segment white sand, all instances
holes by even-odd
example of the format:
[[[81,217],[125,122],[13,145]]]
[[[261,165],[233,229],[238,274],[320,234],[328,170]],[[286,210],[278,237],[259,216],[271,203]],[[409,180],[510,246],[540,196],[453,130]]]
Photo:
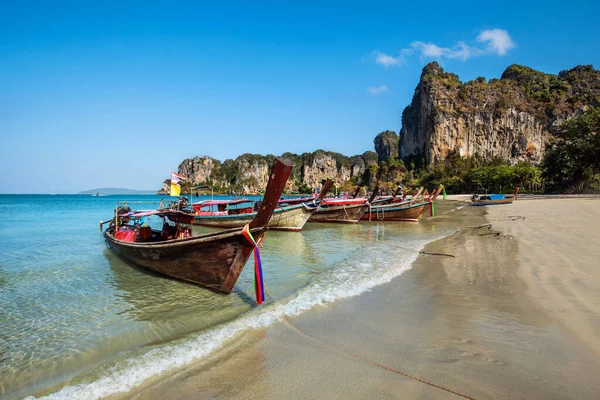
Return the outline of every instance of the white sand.
[[[517,259],[519,266],[518,275],[528,286],[527,294],[531,296],[540,308],[558,320],[600,357],[600,200],[573,199],[563,200],[555,200],[537,200],[517,201],[511,206],[503,206],[489,207],[488,218],[495,228],[515,237],[519,244]],[[525,221],[511,221],[507,217],[517,215],[527,216]]]
[[[461,398],[352,357],[350,353],[411,374],[478,399],[597,399],[600,392],[600,237],[596,232],[600,219],[600,200],[526,200],[503,206],[467,207],[420,223],[454,224],[461,232],[427,246],[428,251],[456,254],[456,258],[421,256],[411,270],[390,282],[360,296],[315,309],[294,319],[292,325],[319,339],[315,342],[283,324],[276,324],[262,331],[249,332],[235,347],[212,361],[194,366],[127,396],[144,399],[189,399],[218,398],[251,399],[415,399],[456,399]],[[498,236],[485,229],[472,229],[467,227],[487,222],[482,215],[485,211]],[[511,221],[507,216],[526,215],[525,221]]]

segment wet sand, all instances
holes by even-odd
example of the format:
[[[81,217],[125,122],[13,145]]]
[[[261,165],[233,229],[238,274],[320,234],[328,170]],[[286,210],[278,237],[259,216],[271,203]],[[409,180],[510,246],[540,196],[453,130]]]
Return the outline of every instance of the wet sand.
[[[409,399],[418,398],[451,399],[459,396],[422,383],[381,367],[386,366],[448,388],[472,398],[541,399],[596,399],[600,390],[600,237],[596,231],[600,218],[600,200],[520,200],[511,205],[482,208],[466,207],[420,223],[456,224],[458,233],[428,245],[425,251],[455,254],[454,258],[421,255],[411,269],[392,281],[359,296],[314,309],[290,320],[291,324],[317,340],[303,334],[284,323],[278,323],[263,330],[248,332],[233,345],[207,360],[167,377],[160,377],[126,396],[141,399],[193,399],[216,398],[253,399],[340,399]],[[468,228],[491,222],[492,228]],[[525,220],[513,220],[508,216],[526,216]]]

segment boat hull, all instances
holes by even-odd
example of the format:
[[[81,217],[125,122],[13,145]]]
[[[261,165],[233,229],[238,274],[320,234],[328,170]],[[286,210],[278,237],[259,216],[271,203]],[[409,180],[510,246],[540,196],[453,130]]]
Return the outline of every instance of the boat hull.
[[[385,206],[375,206],[371,208],[372,221],[399,221],[418,222],[421,217],[430,209],[430,202],[425,203],[420,203],[412,205],[399,206],[392,204]],[[361,218],[364,220],[368,220],[368,214],[366,214]]]
[[[300,231],[316,209],[307,205],[301,204],[292,206],[280,208],[275,210],[268,224],[269,229],[279,230]],[[244,226],[250,222],[257,213],[248,213],[246,214],[223,216],[195,216],[193,223],[195,225],[207,226],[219,228],[239,228]]]
[[[367,209],[366,205],[362,204],[356,205],[346,205],[326,207],[321,207],[311,215],[309,221],[314,222],[348,223],[357,223],[361,218]]]
[[[121,257],[145,269],[167,276],[202,286],[217,292],[229,294],[232,290],[242,270],[253,251],[254,247],[241,234],[237,228],[236,230],[161,242],[125,242],[114,238],[111,230],[104,231],[104,237],[108,247]],[[263,228],[257,228],[250,230],[256,239],[262,232]],[[153,231],[153,235],[160,235],[160,231]]]

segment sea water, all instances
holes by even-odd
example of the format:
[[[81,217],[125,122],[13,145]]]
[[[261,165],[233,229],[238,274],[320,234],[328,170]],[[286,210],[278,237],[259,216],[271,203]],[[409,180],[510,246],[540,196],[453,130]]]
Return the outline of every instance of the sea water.
[[[252,258],[242,273],[231,295],[220,295],[199,287],[147,272],[116,256],[106,248],[98,221],[111,219],[116,201],[128,201],[131,208],[154,209],[162,198],[156,196],[17,195],[0,195],[0,330],[0,398],[15,399],[31,396],[54,398],[79,398],[94,399],[127,392],[149,379],[201,360],[249,330],[264,327],[286,316],[293,316],[344,298],[358,295],[401,274],[409,268],[424,245],[452,233],[453,227],[447,224],[436,224],[435,219],[425,219],[418,223],[363,222],[353,225],[308,223],[301,232],[269,231],[261,249],[264,279],[268,292],[267,301],[260,306],[255,303]],[[208,232],[206,228],[194,227],[194,234]],[[154,216],[151,225],[160,227],[160,220]]]

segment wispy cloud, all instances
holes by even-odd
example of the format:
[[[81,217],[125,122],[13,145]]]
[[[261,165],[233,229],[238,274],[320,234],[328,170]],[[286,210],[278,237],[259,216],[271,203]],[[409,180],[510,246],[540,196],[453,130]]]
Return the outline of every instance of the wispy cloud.
[[[371,86],[366,89],[373,95],[379,94],[385,92],[387,92],[389,89],[384,85],[380,86]]]
[[[379,51],[373,51],[372,53],[375,57],[375,62],[378,64],[383,65],[386,69],[390,67],[391,66],[397,66],[401,64],[402,60],[398,57],[394,57],[392,56]]]
[[[436,44],[417,41],[410,44],[411,48],[415,49],[420,54],[421,58],[435,58],[440,59],[444,58],[453,59],[458,59],[465,61],[474,56],[481,55],[482,51],[481,49],[468,45],[464,42],[459,42],[451,48],[438,47]]]
[[[386,69],[392,66],[397,66],[405,64],[405,55],[407,54],[406,49],[400,51],[399,55],[395,57],[395,56],[390,55],[377,50],[372,52],[372,54],[375,58],[375,62],[378,64],[383,65]]]
[[[375,63],[382,65],[387,69],[392,66],[397,66],[405,64],[408,56],[415,54],[419,55],[421,60],[430,58],[437,59],[458,59],[464,61],[477,56],[490,55],[496,55],[501,56],[505,55],[507,51],[515,47],[514,43],[506,30],[498,29],[483,30],[475,39],[476,44],[468,44],[464,41],[460,41],[451,47],[443,47],[430,42],[417,41],[411,42],[408,48],[401,49],[397,56],[387,54],[377,50],[372,52],[375,57]]]

